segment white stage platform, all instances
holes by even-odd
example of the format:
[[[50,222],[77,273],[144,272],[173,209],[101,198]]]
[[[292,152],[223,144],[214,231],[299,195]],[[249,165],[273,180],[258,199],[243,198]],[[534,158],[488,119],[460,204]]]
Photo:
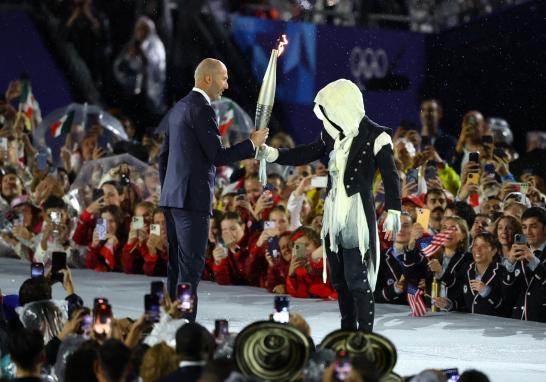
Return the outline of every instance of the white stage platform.
[[[421,318],[409,317],[409,307],[378,304],[376,310],[375,330],[393,341],[398,351],[398,362],[394,370],[401,375],[414,374],[425,368],[445,368],[458,367],[461,371],[470,368],[482,370],[495,382],[510,381],[541,382],[546,381],[546,324],[513,320],[479,315],[441,313]],[[252,322],[266,318],[271,311],[273,296],[262,289],[247,287],[221,286],[208,282],[201,282],[199,290],[199,304],[198,321],[211,329],[216,318],[228,318],[231,331],[237,331]],[[135,318],[143,312],[143,295],[149,292],[149,284],[152,279],[145,276],[101,273],[85,270],[72,270],[77,292],[83,298],[87,305],[91,305],[94,297],[103,296],[108,297],[113,307],[114,314],[118,317],[128,316]],[[304,316],[311,326],[313,338],[316,344],[328,333],[339,326],[337,302],[306,299],[292,299],[291,308]],[[17,260],[0,258],[0,288],[4,294],[17,293],[19,286],[30,275],[30,265]],[[58,283],[54,288],[54,298],[64,299],[64,291]]]

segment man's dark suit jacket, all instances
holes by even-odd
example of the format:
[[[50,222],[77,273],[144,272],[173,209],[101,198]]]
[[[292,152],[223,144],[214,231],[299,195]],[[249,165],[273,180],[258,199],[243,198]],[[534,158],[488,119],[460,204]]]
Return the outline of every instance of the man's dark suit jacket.
[[[214,189],[216,166],[224,165],[254,156],[254,148],[252,142],[248,139],[229,148],[223,148],[214,111],[202,94],[192,90],[170,110],[164,122],[165,139],[159,157],[159,172],[162,189],[159,206],[177,208],[191,211],[212,213],[211,208]]]

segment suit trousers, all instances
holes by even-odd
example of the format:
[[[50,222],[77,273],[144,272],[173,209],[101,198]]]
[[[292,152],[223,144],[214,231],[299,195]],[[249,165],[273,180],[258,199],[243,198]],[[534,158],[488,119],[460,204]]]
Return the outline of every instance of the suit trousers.
[[[167,270],[168,275],[167,286],[169,294],[172,300],[177,299],[177,285],[183,282],[191,284],[195,300],[192,314],[187,317],[190,321],[195,321],[197,310],[197,288],[202,276],[205,263],[205,253],[207,241],[210,217],[208,213],[191,211],[175,208],[163,208],[166,221],[169,254],[169,258]]]
[[[329,248],[329,241],[327,237],[325,241],[327,257],[330,268],[330,273],[333,287],[338,293],[338,302],[341,315],[341,329],[346,330],[358,330],[370,333],[373,329],[374,317],[374,300],[373,293],[368,281],[368,275],[366,261],[362,262],[362,257],[358,248],[346,249],[338,245],[338,253],[332,252]]]

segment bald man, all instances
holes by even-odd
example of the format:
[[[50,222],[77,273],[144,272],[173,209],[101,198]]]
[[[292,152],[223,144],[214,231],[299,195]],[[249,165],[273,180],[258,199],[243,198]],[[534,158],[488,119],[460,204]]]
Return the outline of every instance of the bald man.
[[[209,218],[212,212],[212,202],[215,180],[216,167],[253,157],[256,149],[264,143],[268,135],[268,128],[252,132],[250,138],[229,148],[223,147],[214,110],[211,106],[211,101],[219,100],[224,91],[228,89],[228,74],[226,66],[219,60],[208,58],[199,63],[195,71],[195,86],[186,96],[174,105],[162,122],[160,129],[165,132],[165,138],[159,158],[159,170],[162,189],[159,205],[164,209],[169,243],[168,292],[173,299],[177,297],[177,285],[183,282],[192,284],[195,300],[193,311],[187,318],[194,321],[197,313],[197,288],[204,266],[204,257],[208,231]]]

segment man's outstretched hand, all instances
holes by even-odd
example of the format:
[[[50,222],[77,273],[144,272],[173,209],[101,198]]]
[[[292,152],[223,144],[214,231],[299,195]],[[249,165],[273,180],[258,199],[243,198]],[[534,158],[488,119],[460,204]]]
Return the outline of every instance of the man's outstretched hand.
[[[259,148],[262,144],[264,144],[267,139],[269,131],[269,129],[268,128],[264,128],[257,131],[255,129],[251,132],[250,139],[253,143],[255,147],[255,148]]]

